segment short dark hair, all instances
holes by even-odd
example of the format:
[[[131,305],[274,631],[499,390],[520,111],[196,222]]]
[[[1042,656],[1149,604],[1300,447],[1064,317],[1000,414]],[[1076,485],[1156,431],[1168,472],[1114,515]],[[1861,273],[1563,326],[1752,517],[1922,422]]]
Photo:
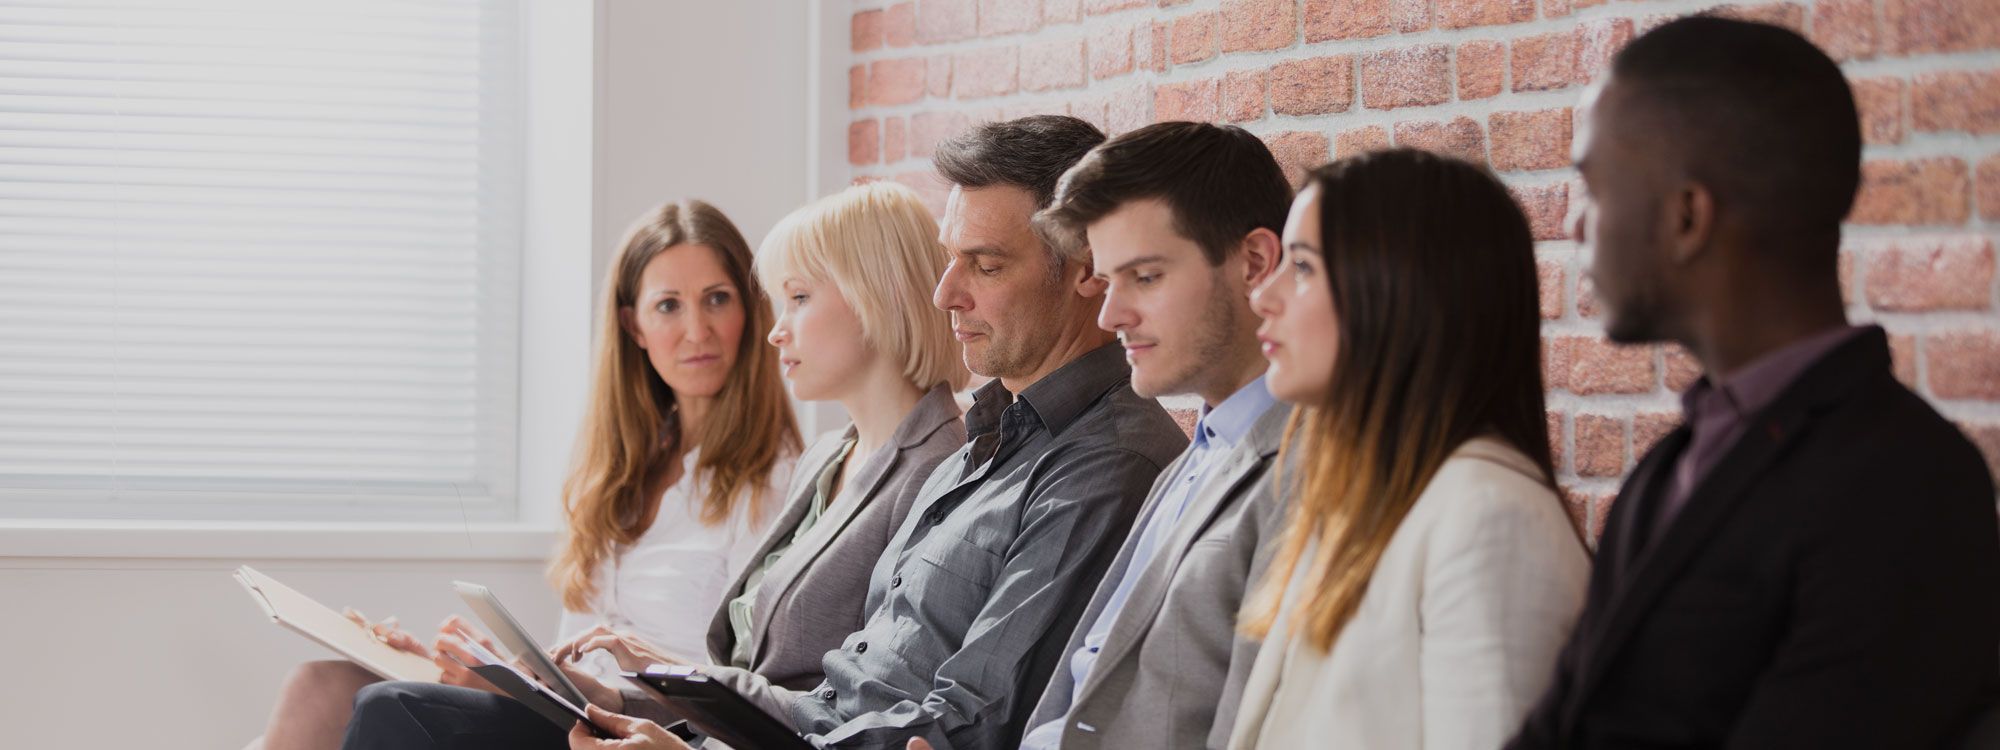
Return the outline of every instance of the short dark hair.
[[[1692,16],[1669,22],[1633,41],[1613,59],[1611,80],[1642,113],[1691,175],[1715,192],[1717,204],[1765,232],[1835,232],[1852,207],[1860,179],[1861,133],[1854,95],[1837,64],[1805,38],[1783,27],[1712,16]]]
[[[1105,140],[1105,134],[1096,127],[1078,118],[1060,115],[1037,115],[1006,121],[983,124],[938,144],[933,155],[934,166],[945,180],[960,187],[975,188],[1004,185],[1020,188],[1032,194],[1038,210],[1049,205],[1061,175],[1088,151]]]
[[[1261,227],[1281,234],[1293,193],[1282,169],[1264,142],[1241,128],[1196,122],[1161,122],[1122,134],[1093,149],[1063,175],[1052,204],[1036,216],[1039,230],[1078,247],[1087,227],[1131,201],[1156,198],[1164,201],[1172,212],[1176,231],[1199,245],[1210,265],[1220,265],[1237,247],[1245,235]]]

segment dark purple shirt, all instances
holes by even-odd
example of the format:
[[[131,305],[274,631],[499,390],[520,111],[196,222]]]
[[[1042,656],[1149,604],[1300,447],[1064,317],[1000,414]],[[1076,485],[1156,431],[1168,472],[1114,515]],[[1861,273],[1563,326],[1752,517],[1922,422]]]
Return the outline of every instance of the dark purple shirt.
[[[1683,396],[1683,418],[1692,433],[1690,442],[1673,466],[1667,492],[1653,525],[1651,536],[1656,540],[1676,517],[1702,479],[1710,473],[1746,430],[1745,420],[1765,409],[1789,388],[1808,369],[1843,344],[1871,328],[1842,326],[1808,337],[1760,357],[1720,383],[1703,376]]]

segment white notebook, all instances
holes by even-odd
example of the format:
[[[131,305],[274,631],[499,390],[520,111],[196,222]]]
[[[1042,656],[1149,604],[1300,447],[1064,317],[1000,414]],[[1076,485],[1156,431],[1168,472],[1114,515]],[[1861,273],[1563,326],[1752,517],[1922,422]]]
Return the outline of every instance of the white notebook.
[[[442,670],[428,659],[396,649],[377,639],[371,632],[335,611],[248,566],[241,566],[233,574],[273,621],[331,650],[383,678],[391,680],[437,682]]]

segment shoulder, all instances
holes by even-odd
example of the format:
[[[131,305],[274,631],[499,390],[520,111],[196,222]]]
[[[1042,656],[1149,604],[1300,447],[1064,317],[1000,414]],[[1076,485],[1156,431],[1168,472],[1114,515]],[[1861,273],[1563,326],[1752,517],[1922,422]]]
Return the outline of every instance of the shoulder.
[[[1442,464],[1413,507],[1408,520],[1429,525],[1435,534],[1471,540],[1490,537],[1514,538],[1525,532],[1553,537],[1574,536],[1574,529],[1556,491],[1537,477],[1531,461],[1523,453],[1499,440],[1483,437],[1473,439],[1458,449]]]
[[[966,431],[962,417],[955,417],[942,423],[918,441],[902,449],[903,459],[912,463],[933,466],[944,458],[949,456],[963,446],[966,440]]]
[[[1171,462],[1188,444],[1187,436],[1163,407],[1154,399],[1138,396],[1127,383],[1122,383],[1106,393],[1082,412],[1063,431],[1059,439],[1069,450],[1096,456],[1105,456],[1119,453],[1141,456],[1162,467]]]
[[[1859,450],[1875,458],[1852,466],[1878,476],[1886,470],[1909,469],[1907,480],[1921,481],[1926,477],[1949,484],[1985,485],[1990,495],[1991,479],[1984,457],[1960,428],[1949,421],[1922,397],[1886,375],[1871,389],[1844,402],[1815,442],[1837,450]],[[1895,435],[1895,440],[1879,440],[1882,435]]]

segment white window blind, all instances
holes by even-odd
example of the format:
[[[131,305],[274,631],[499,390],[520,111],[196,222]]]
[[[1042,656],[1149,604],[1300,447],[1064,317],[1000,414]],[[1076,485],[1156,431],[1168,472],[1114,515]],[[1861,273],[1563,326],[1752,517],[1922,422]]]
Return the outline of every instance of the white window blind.
[[[521,184],[519,0],[0,0],[0,516],[49,517],[410,519],[506,516],[513,511]]]

